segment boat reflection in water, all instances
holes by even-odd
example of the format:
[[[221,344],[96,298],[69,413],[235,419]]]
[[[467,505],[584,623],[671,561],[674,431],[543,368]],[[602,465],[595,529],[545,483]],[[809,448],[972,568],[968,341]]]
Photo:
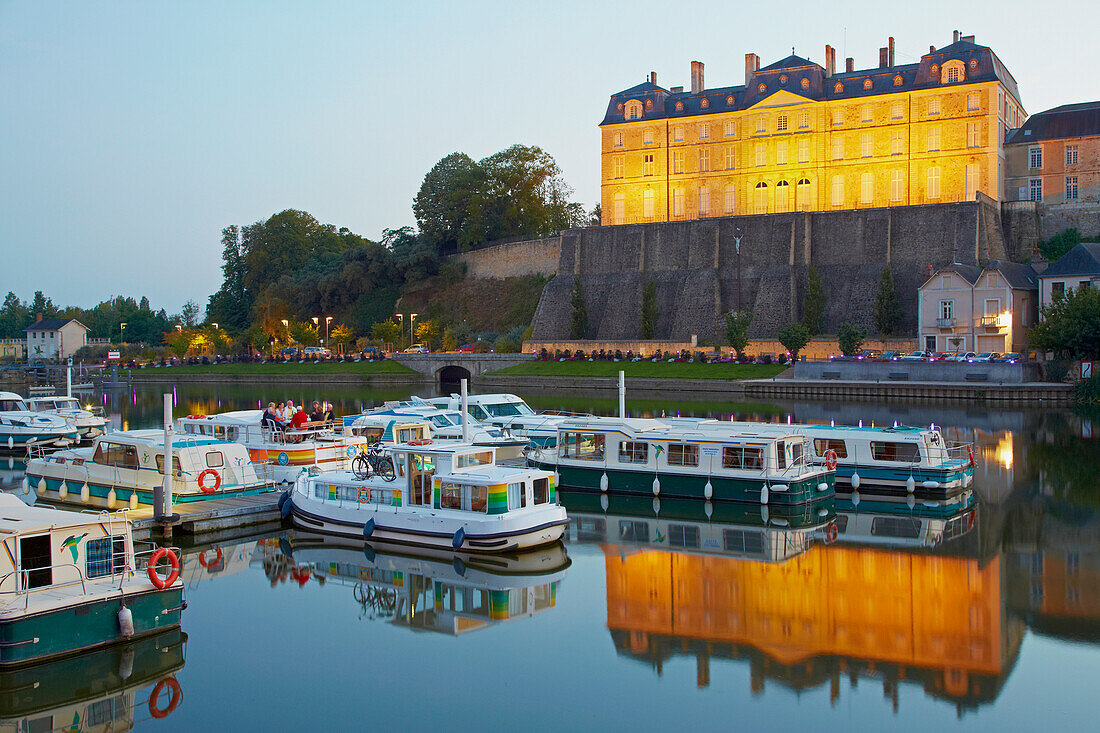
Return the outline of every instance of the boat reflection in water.
[[[1008,618],[1000,557],[984,561],[971,551],[977,510],[968,496],[953,515],[944,516],[942,507],[903,509],[890,513],[844,510],[822,523],[784,526],[749,515],[737,522],[689,515],[682,506],[672,512],[632,511],[612,496],[605,512],[576,504],[574,495],[562,492],[572,522],[569,539],[602,543],[605,557],[608,628],[619,653],[649,662],[660,675],[664,662],[676,656],[695,656],[698,686],[709,685],[711,659],[747,660],[751,667],[752,691],[761,695],[768,678],[797,691],[829,684],[832,701],[839,700],[841,677],[846,674],[854,687],[859,677],[879,678],[897,710],[899,685],[920,684],[927,694],[954,702],[960,711],[994,699],[1017,657],[1024,630],[1023,622]]]
[[[177,627],[166,632],[128,644],[114,646],[41,664],[0,672],[0,733],[36,731],[81,731],[86,732],[131,730],[136,722],[151,718],[164,718],[176,709],[182,698],[182,689],[174,676],[184,667],[186,635]]]
[[[558,588],[571,562],[561,542],[521,553],[501,555],[458,555],[444,551],[355,543],[330,536],[298,533],[264,544],[263,565],[273,584],[285,578],[303,585],[313,579],[316,583],[349,585],[353,598],[362,606],[362,617],[391,621],[394,625],[458,636],[500,623],[541,614],[555,606]]]

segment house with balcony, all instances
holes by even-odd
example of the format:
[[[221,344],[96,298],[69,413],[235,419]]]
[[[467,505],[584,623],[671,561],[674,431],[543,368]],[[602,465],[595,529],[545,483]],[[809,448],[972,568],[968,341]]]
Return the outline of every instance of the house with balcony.
[[[984,268],[956,263],[936,271],[918,290],[918,324],[921,347],[926,350],[952,353],[969,351],[1006,353],[1026,351],[1027,330],[1037,322],[1039,277],[1031,266],[999,260],[995,260]]]
[[[1085,242],[1077,245],[1051,265],[1039,275],[1039,305],[1042,307],[1050,304],[1055,296],[1077,289],[1100,287],[1100,243],[1092,242]]]

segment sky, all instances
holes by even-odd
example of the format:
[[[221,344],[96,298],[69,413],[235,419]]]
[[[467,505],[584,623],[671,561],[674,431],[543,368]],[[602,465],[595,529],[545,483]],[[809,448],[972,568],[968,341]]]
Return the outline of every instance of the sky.
[[[838,68],[852,55],[857,69],[877,66],[878,49],[895,36],[897,64],[916,62],[929,45],[946,46],[956,28],[994,50],[1015,77],[1029,114],[1067,103],[1100,99],[1100,46],[1094,41],[1100,10],[1093,2],[1002,3],[919,2],[772,3],[556,2],[233,1],[119,2],[0,0],[0,294],[13,291],[25,300],[41,289],[58,304],[88,306],[118,294],[149,297],[154,307],[176,312],[189,298],[202,305],[221,284],[220,233],[225,226],[250,224],[292,207],[377,241],[384,229],[416,224],[410,207],[426,171],[455,150],[479,159],[518,143],[540,146],[555,157],[577,200],[590,209],[599,198],[599,125],[610,95],[641,82],[652,69],[662,86],[690,85],[690,61],[704,61],[707,88],[743,83],[744,53],[756,52],[764,66],[795,52],[821,64],[826,42],[838,48]]]

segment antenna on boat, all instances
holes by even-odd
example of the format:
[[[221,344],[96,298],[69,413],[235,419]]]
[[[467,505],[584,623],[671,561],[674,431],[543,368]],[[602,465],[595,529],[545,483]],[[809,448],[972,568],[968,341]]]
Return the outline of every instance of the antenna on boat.
[[[462,436],[463,442],[469,442],[469,429],[468,422],[469,418],[468,407],[468,391],[466,379],[461,379],[461,403],[462,425]]]
[[[625,400],[625,372],[621,369],[618,374],[619,380],[618,379],[619,399],[619,418],[626,418]]]

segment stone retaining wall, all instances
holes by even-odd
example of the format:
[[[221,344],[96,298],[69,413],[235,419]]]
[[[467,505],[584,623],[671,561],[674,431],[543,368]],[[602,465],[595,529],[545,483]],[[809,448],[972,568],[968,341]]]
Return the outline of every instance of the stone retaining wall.
[[[800,362],[794,365],[793,380],[834,380],[854,382],[918,382],[992,384],[1019,384],[1039,381],[1039,366],[1035,363],[967,363],[945,362]]]
[[[499,279],[539,274],[551,277],[556,273],[560,256],[561,236],[506,243],[451,256],[448,261],[465,264],[467,277],[478,279]]]

